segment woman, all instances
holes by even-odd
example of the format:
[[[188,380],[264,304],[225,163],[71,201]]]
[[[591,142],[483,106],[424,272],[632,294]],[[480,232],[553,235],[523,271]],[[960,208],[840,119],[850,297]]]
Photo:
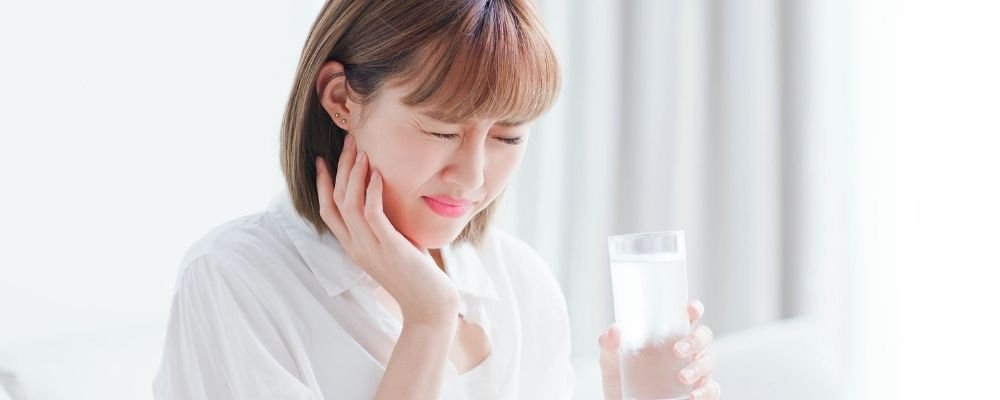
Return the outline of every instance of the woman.
[[[197,242],[184,257],[173,303],[162,364],[153,384],[157,399],[570,399],[575,374],[570,363],[570,333],[564,297],[544,261],[527,244],[489,225],[498,200],[524,153],[531,123],[551,106],[559,90],[559,69],[535,7],[526,0],[400,1],[343,0],[327,2],[312,28],[303,52],[283,123],[281,159],[288,190],[277,195],[265,211],[225,223]],[[718,398],[718,386],[709,379],[713,359],[698,356],[712,335],[704,326],[689,337],[693,375],[686,379],[707,399]],[[620,398],[616,353],[617,331],[612,328],[602,338],[602,369],[607,398]],[[693,321],[703,312],[696,301],[691,308]]]

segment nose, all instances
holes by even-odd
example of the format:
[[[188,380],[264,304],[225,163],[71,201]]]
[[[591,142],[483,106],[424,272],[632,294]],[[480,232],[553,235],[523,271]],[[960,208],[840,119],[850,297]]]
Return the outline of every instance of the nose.
[[[479,141],[469,141],[461,146],[450,163],[447,166],[442,173],[442,179],[446,182],[461,189],[463,193],[473,192],[484,184],[484,175],[486,163],[486,159],[485,150]]]

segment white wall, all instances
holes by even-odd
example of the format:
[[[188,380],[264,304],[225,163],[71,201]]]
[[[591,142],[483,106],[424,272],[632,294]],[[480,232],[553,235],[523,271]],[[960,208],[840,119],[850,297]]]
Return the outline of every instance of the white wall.
[[[164,323],[176,272],[183,251],[209,228],[231,218],[259,211],[282,184],[278,162],[278,130],[285,100],[303,40],[320,4],[314,1],[284,2],[256,1],[178,1],[151,3],[109,0],[84,1],[4,2],[0,9],[0,38],[2,42],[0,170],[3,196],[0,214],[0,345],[39,335],[100,330],[113,325]]]
[[[999,292],[1000,192],[1000,51],[998,46],[1000,7],[995,2],[855,1],[855,25],[851,39],[856,49],[855,81],[857,118],[853,123],[859,133],[858,158],[861,197],[858,204],[860,227],[854,239],[860,248],[853,330],[855,369],[850,372],[862,379],[851,386],[857,391],[850,398],[875,399],[1000,398],[1000,389],[995,384],[1000,347]]]

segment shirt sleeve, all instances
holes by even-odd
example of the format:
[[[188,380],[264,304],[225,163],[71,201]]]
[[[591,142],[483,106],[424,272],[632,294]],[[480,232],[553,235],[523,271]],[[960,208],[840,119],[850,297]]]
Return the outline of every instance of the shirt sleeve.
[[[264,305],[240,276],[219,258],[207,254],[191,261],[178,279],[170,313],[161,364],[153,384],[154,398],[158,400],[210,400],[247,399],[304,400],[322,398],[313,394],[309,387],[297,377],[295,363],[284,343],[279,330]]]

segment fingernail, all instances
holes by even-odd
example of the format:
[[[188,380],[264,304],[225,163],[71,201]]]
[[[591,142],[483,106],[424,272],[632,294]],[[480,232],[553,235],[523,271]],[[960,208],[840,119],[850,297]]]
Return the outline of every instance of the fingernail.
[[[693,399],[702,399],[704,396],[704,390],[700,389],[697,389],[693,391],[692,390],[691,395]]]
[[[693,370],[689,368],[686,368],[680,372],[683,376],[686,382],[691,383],[693,380],[694,372]]]
[[[696,301],[696,306],[701,314],[704,314],[704,306],[702,302],[698,301]]]
[[[679,341],[675,344],[675,348],[680,354],[685,355],[687,354],[690,348],[690,344],[688,342],[684,341]]]
[[[359,155],[356,160],[356,164],[358,164],[362,163],[365,157],[365,154],[362,150],[361,152],[360,150]]]
[[[345,147],[351,148],[349,147],[353,146],[354,140],[352,135],[347,135],[345,141]]]

